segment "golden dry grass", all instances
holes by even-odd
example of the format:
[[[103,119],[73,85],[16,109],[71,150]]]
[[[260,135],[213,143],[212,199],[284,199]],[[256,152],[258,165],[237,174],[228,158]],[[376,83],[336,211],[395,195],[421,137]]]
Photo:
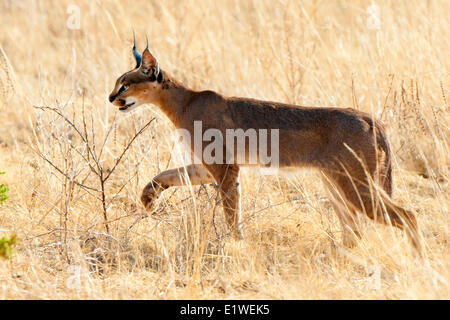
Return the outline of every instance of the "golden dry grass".
[[[123,299],[232,299],[251,298],[282,299],[450,299],[449,210],[449,119],[450,1],[376,1],[381,13],[380,29],[370,29],[367,1],[71,1],[1,0],[0,5],[2,28],[0,35],[0,171],[6,171],[0,182],[10,185],[10,199],[0,209],[0,237],[17,233],[19,242],[12,260],[0,259],[0,299]],[[174,188],[164,193],[158,216],[141,220],[130,228],[144,209],[139,201],[140,191],[155,174],[174,164],[170,157],[172,124],[155,108],[147,105],[131,114],[120,114],[106,101],[117,77],[132,67],[132,27],[136,32],[141,50],[148,33],[152,51],[159,57],[160,66],[194,89],[214,89],[225,95],[244,96],[306,105],[355,107],[376,115],[388,125],[395,158],[395,200],[417,213],[426,243],[427,258],[417,260],[403,232],[368,222],[365,226],[365,236],[355,249],[342,249],[339,223],[314,172],[302,171],[296,176],[265,176],[249,171],[242,176],[245,241],[237,242],[227,237],[215,238],[226,233],[220,208],[216,208],[214,187]],[[54,113],[34,106],[57,108],[83,129],[82,113],[85,109],[86,129],[98,151],[110,127],[101,166],[108,173],[130,138],[150,119],[157,118],[144,133],[137,138],[105,186],[110,235],[105,234],[102,205],[99,194],[73,185],[32,150],[37,150],[77,180],[99,189],[98,181],[82,158],[84,144],[67,123]],[[81,8],[81,30],[72,30],[66,27],[71,3]]]

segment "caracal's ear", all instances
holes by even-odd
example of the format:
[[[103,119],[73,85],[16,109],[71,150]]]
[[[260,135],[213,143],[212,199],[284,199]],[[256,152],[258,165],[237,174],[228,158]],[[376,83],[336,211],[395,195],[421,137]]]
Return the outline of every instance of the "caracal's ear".
[[[141,72],[145,74],[145,75],[154,76],[156,77],[159,73],[159,65],[157,60],[151,53],[148,47],[148,38],[147,41],[147,47],[142,54],[141,71]]]
[[[136,40],[134,30],[133,31],[134,44],[132,50],[136,63],[136,68],[139,68],[141,64],[142,57],[140,53],[137,51],[136,46]]]

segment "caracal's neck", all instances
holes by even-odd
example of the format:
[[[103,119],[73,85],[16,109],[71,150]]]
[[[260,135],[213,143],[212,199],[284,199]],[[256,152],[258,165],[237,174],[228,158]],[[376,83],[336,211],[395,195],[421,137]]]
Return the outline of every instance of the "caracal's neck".
[[[192,100],[196,93],[195,91],[185,86],[181,83],[175,79],[169,74],[163,70],[163,80],[161,84],[161,89],[159,97],[157,104],[163,112],[171,121],[177,128],[181,127],[182,123],[182,118],[187,106]]]

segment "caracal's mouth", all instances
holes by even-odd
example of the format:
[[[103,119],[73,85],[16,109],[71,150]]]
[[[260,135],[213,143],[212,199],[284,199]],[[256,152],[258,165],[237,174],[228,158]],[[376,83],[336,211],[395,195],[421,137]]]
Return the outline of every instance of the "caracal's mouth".
[[[127,104],[124,106],[118,109],[121,111],[124,111],[128,109],[130,107],[131,107],[136,104],[135,100],[134,102],[132,102],[128,104]]]

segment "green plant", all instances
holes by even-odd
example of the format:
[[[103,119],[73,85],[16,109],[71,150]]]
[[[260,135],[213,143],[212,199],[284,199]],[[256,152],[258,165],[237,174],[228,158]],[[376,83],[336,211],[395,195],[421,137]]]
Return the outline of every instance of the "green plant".
[[[0,184],[0,205],[2,205],[8,198],[9,197],[7,193],[9,190],[8,186],[4,185],[5,184]],[[0,174],[4,174],[4,172],[0,172]]]
[[[7,236],[0,238],[0,257],[2,257],[6,259],[9,259],[11,256],[13,252],[13,248],[17,243],[17,239],[15,235],[11,235],[13,236],[7,237]]]

